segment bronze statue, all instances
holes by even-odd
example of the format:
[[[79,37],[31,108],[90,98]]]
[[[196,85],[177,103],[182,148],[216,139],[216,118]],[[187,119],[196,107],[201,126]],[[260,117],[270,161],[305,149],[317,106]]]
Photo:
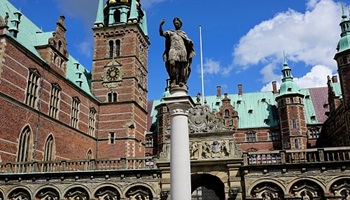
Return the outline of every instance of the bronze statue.
[[[163,18],[160,23],[159,30],[160,36],[165,37],[165,50],[163,54],[163,59],[165,62],[166,69],[169,75],[170,79],[170,85],[172,86],[177,85],[181,86],[186,85],[188,79],[191,71],[191,67],[192,59],[195,54],[193,43],[188,37],[184,31],[180,30],[181,26],[182,26],[182,22],[180,18],[175,17],[173,21],[174,26],[176,30],[163,31],[163,25],[165,22]]]

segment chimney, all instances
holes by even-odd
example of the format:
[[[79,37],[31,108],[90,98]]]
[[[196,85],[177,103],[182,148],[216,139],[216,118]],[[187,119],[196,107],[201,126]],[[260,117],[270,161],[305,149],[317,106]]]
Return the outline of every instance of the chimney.
[[[338,79],[337,76],[333,75],[335,76],[332,76],[332,82],[334,83],[338,83]]]
[[[221,97],[221,86],[217,86],[217,97]]]
[[[242,95],[242,84],[238,84],[238,95]]]
[[[272,81],[272,90],[273,94],[277,94],[277,88],[276,81]]]

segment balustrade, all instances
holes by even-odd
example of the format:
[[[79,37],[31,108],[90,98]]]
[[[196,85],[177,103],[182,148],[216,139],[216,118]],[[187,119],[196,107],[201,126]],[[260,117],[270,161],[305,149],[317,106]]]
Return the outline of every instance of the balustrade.
[[[264,165],[283,164],[306,163],[331,162],[339,162],[350,161],[350,147],[331,147],[329,148],[316,149],[294,150],[282,150],[266,151],[248,152],[243,154],[244,165]]]
[[[122,158],[120,159],[114,159],[112,160],[108,159],[94,160],[96,159],[88,160],[73,160],[51,161],[45,161],[23,162],[0,163],[0,173],[25,173],[48,172],[60,172],[67,171],[65,172],[77,171],[95,171],[129,169],[129,170],[136,169],[155,169],[155,158]]]

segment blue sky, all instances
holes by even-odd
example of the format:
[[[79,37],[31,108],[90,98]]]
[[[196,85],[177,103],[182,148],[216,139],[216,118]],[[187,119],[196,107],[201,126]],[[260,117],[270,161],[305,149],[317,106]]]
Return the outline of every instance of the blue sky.
[[[280,82],[284,51],[295,81],[301,88],[326,86],[327,75],[333,76],[337,73],[336,64],[333,58],[340,35],[341,6],[340,1],[328,0],[251,0],[247,1],[237,0],[206,1],[194,0],[141,0],[142,7],[147,12],[148,28],[148,33],[151,43],[148,64],[149,73],[148,82],[148,99],[159,99],[164,91],[166,84],[167,75],[162,58],[162,54],[164,50],[164,38],[159,36],[158,29],[160,20],[165,18],[164,30],[173,29],[172,21],[173,17],[180,17],[184,23],[182,28],[193,41],[195,45],[196,56],[193,60],[192,71],[188,84],[189,88],[189,94],[193,96],[202,91],[200,67],[201,62],[200,49],[200,35],[199,26],[202,26],[202,47],[204,75],[204,95],[216,95],[216,87],[221,85],[222,93],[237,93],[237,84],[243,84],[243,93],[271,90],[271,81]],[[91,70],[93,45],[92,26],[95,20],[98,0],[8,0],[13,4],[25,15],[45,31],[53,31],[58,18],[63,13],[66,18],[67,35],[69,53],[83,64],[87,69]],[[347,14],[350,0],[342,0]]]

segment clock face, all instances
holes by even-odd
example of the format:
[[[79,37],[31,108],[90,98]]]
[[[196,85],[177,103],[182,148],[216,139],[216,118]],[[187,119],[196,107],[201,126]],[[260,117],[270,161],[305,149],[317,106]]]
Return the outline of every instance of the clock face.
[[[120,73],[118,68],[114,67],[110,68],[107,70],[106,76],[107,74],[107,78],[109,81],[113,81],[118,80],[119,76]]]

